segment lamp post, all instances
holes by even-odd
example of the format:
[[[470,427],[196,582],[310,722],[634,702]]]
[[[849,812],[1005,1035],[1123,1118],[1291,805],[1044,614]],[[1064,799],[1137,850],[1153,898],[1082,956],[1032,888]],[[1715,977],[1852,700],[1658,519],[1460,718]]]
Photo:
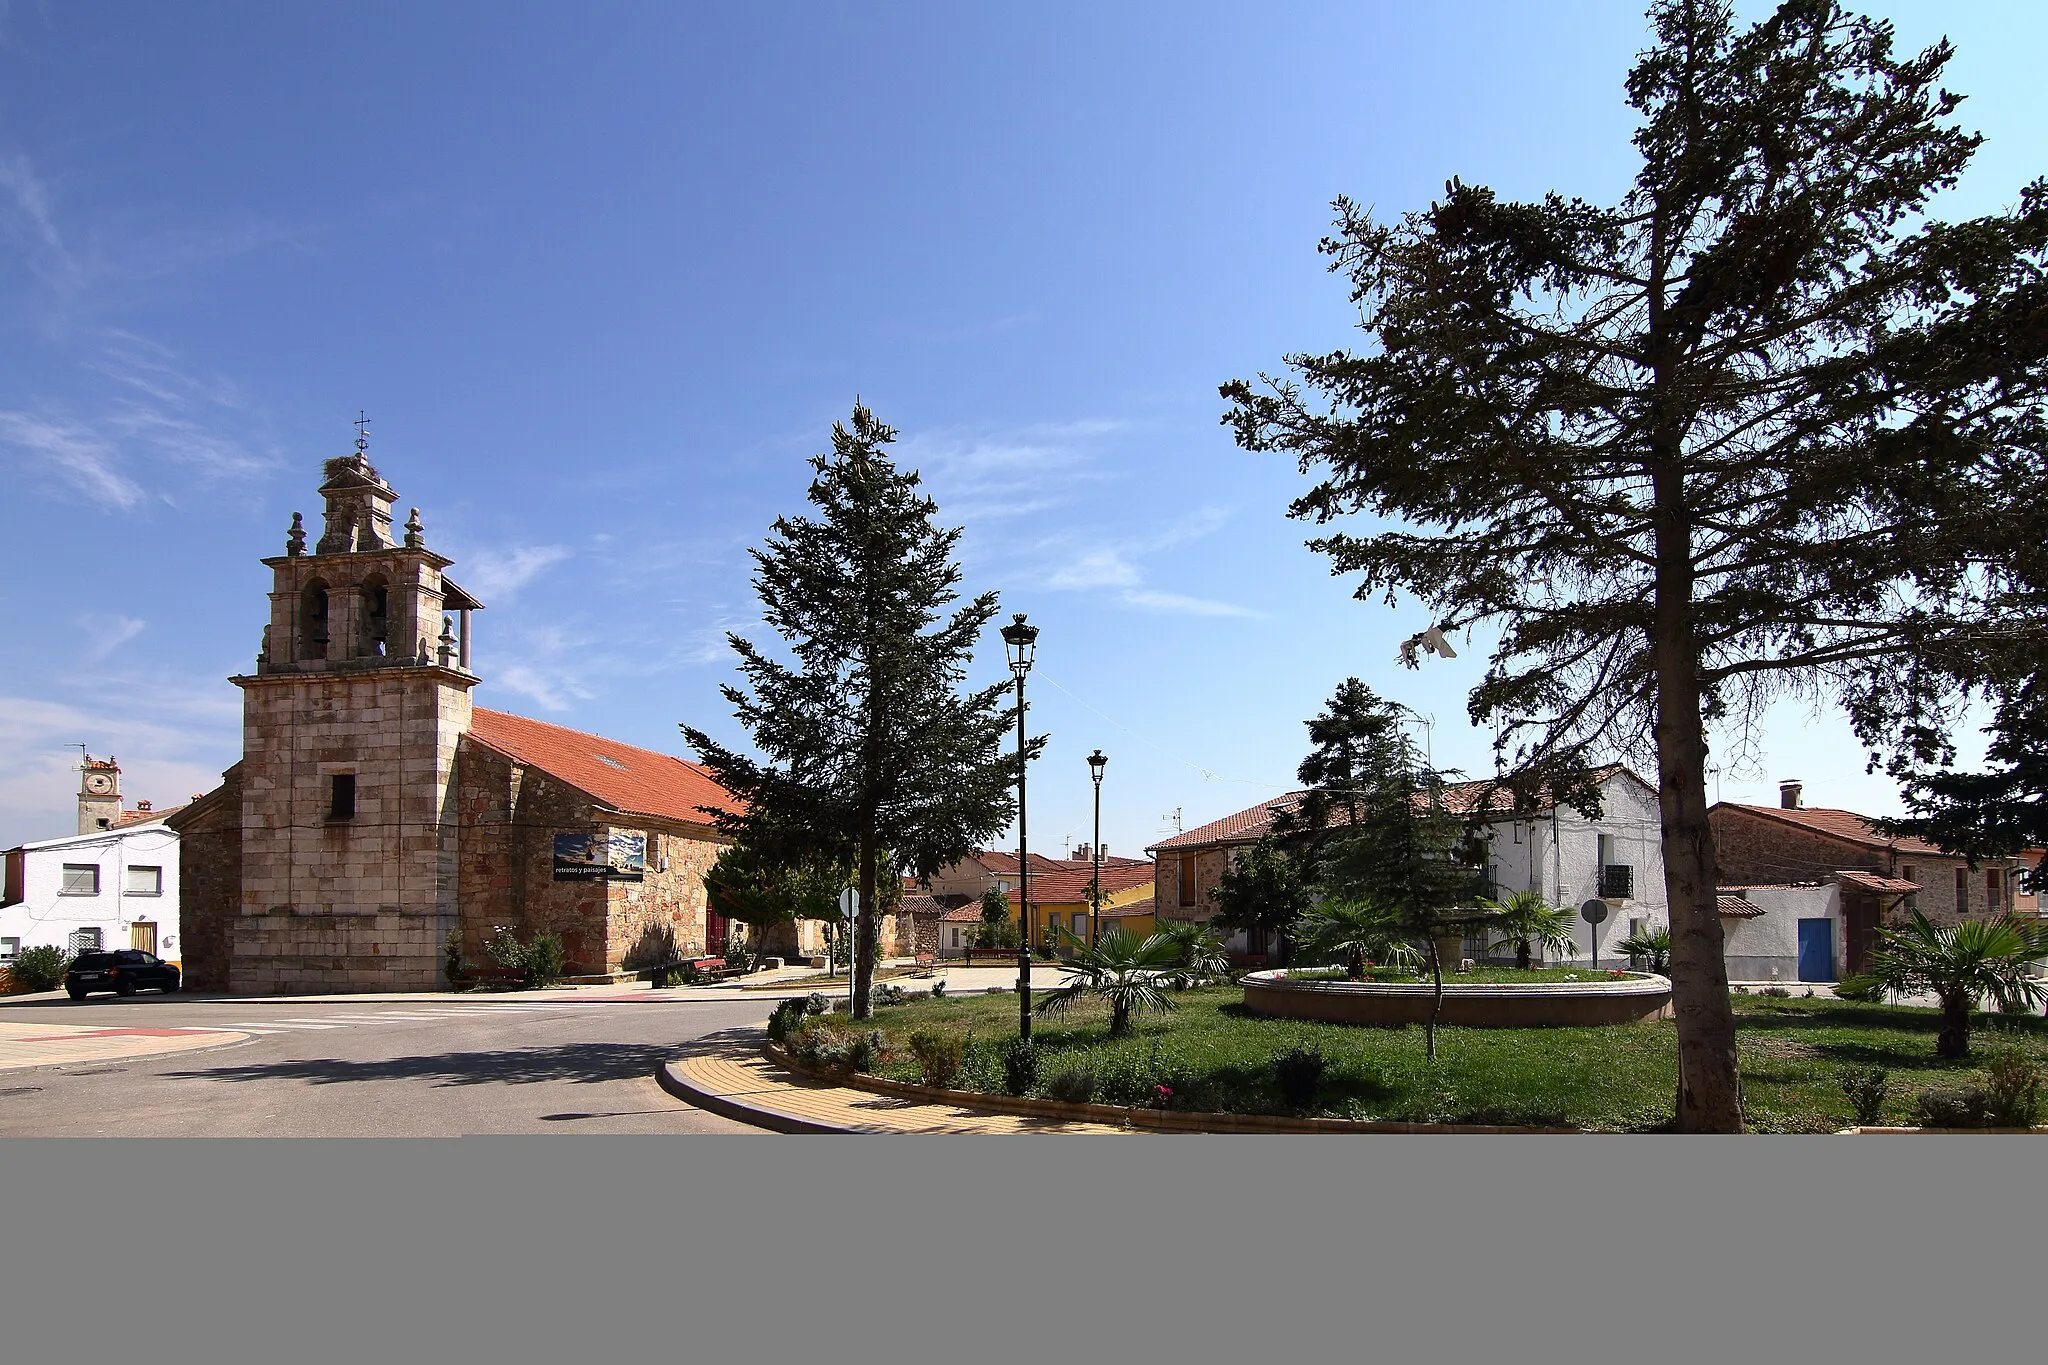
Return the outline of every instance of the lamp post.
[[[1018,849],[1019,923],[1018,990],[1020,1017],[1020,1039],[1029,1041],[1031,1033],[1030,973],[1031,967],[1030,922],[1028,888],[1028,853],[1026,833],[1026,773],[1027,759],[1025,679],[1033,663],[1038,628],[1028,625],[1024,613],[1016,613],[1011,624],[1001,629],[1016,686],[1018,727]]]
[[[1100,876],[1102,867],[1102,854],[1100,833],[1101,787],[1107,759],[1098,746],[1087,758],[1094,790],[1094,827],[1091,847],[1093,882],[1090,910],[1090,946],[1099,943],[1099,917],[1101,902]]]

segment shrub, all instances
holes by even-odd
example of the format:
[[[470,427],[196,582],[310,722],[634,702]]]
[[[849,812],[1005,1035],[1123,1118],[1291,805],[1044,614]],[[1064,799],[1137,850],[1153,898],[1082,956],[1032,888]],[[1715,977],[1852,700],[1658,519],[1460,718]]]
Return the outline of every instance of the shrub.
[[[1274,1055],[1271,1065],[1283,1099],[1290,1108],[1304,1110],[1314,1106],[1327,1065],[1327,1059],[1318,1047],[1310,1042],[1301,1042]]]
[[[1881,1114],[1888,1095],[1888,1072],[1884,1067],[1844,1067],[1838,1078],[1840,1088],[1850,1104],[1856,1123],[1865,1127],[1881,1123]]]
[[[1128,1047],[1096,1062],[1097,1096],[1102,1103],[1127,1106],[1167,1107],[1177,1097],[1185,1103],[1191,1086],[1191,1079],[1184,1067],[1167,1063],[1157,1040],[1152,1040],[1143,1051]]]
[[[36,945],[21,951],[11,965],[10,973],[16,986],[25,991],[36,992],[53,990],[63,985],[71,960],[70,955],[54,945]]]
[[[906,989],[892,983],[876,983],[871,988],[871,1006],[896,1006],[904,1003],[910,998]]]
[[[816,1019],[807,1019],[805,1023],[789,1036],[786,1045],[793,1059],[802,1064],[825,1071],[852,1072],[871,1071],[883,1062],[887,1054],[885,1037],[877,1030],[849,1031]]]
[[[1877,1002],[1882,1000],[1885,994],[1884,986],[1874,977],[1867,974],[1845,976],[1833,985],[1833,993],[1841,999],[1864,1002]]]
[[[442,967],[445,978],[452,987],[467,980],[470,971],[464,957],[461,929],[453,928],[445,935],[442,951]]]
[[[722,953],[726,966],[742,973],[751,972],[755,960],[753,952],[745,939],[736,934],[729,936]]]
[[[566,970],[566,952],[560,936],[550,931],[543,931],[535,934],[526,947],[526,965],[529,986],[536,988],[545,988],[560,980]]]
[[[2006,1042],[1989,1049],[1987,1059],[1989,1111],[1987,1117],[1992,1127],[2031,1128],[2039,1118],[2041,1073],[2037,1064],[2015,1044]]]
[[[962,1036],[950,1030],[920,1027],[911,1033],[908,1040],[910,1051],[918,1066],[923,1084],[936,1088],[951,1088],[959,1076],[967,1043]]]
[[[1040,1054],[1036,1043],[1022,1038],[1008,1039],[1002,1051],[1003,1082],[1005,1093],[1012,1096],[1025,1096],[1036,1087],[1039,1077]]]
[[[931,985],[930,994],[933,999],[945,999],[946,983],[943,979],[935,979]]]
[[[1790,991],[1783,987],[1774,985],[1762,988],[1757,993],[1761,996],[1782,999],[1790,997]]]
[[[1916,1110],[1920,1126],[1927,1128],[1980,1128],[1991,1126],[1992,1098],[1983,1087],[1968,1087],[1960,1089],[1929,1090],[1916,1097]]]
[[[1046,1087],[1046,1093],[1049,1098],[1065,1103],[1080,1104],[1089,1103],[1095,1094],[1096,1080],[1093,1070],[1083,1067],[1065,1070],[1051,1078]]]
[[[827,1012],[829,1005],[827,998],[821,993],[813,992],[804,998],[803,1004],[806,1012],[811,1015],[821,1015]]]
[[[778,1002],[767,1024],[767,1035],[770,1041],[779,1044],[786,1044],[793,1033],[807,1016],[806,1001],[796,998],[789,998]]]

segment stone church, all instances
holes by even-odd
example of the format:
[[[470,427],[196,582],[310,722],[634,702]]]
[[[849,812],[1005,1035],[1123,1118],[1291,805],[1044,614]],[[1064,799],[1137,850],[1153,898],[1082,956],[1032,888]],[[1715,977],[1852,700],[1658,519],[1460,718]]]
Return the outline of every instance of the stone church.
[[[497,929],[561,934],[574,976],[614,973],[642,934],[666,925],[686,953],[719,949],[727,926],[708,912],[702,878],[723,844],[710,819],[734,800],[701,766],[675,757],[472,704],[471,616],[484,606],[444,574],[452,561],[426,548],[418,509],[394,532],[394,492],[371,464],[361,438],[354,454],[325,462],[323,531],[309,550],[301,515],[294,514],[284,554],[262,560],[273,580],[255,668],[231,680],[244,694],[244,751],[217,787],[170,818],[181,837],[183,964],[191,988],[249,994],[441,988],[443,940],[457,930],[473,962]]]

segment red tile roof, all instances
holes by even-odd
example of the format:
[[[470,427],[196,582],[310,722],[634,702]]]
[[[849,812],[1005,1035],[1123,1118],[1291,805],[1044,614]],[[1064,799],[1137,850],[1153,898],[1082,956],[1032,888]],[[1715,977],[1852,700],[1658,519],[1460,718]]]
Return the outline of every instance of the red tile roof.
[[[980,921],[980,906],[978,901],[945,910],[940,916],[941,922],[954,923],[971,923]]]
[[[1075,866],[1061,866],[1043,873],[1034,869],[1029,881],[1029,897],[1032,905],[1085,904],[1093,883],[1092,869],[1086,864]],[[1154,868],[1150,862],[1118,867],[1104,866],[1102,870],[1102,889],[1106,896],[1153,884]]]
[[[1711,809],[1739,811],[1749,815],[1790,824],[1857,845],[1879,849],[1894,849],[1900,853],[1932,857],[1953,857],[1934,845],[1910,836],[1894,839],[1875,830],[1864,816],[1847,810],[1809,807],[1789,808],[1778,806],[1720,802]]]
[[[910,915],[912,918],[941,916],[945,908],[939,901],[930,895],[921,893],[906,893],[903,898],[897,913]]]
[[[1909,894],[1922,890],[1921,886],[1911,881],[1883,877],[1857,870],[1839,870],[1834,875],[1842,885],[1868,891],[1890,894]]]
[[[1099,916],[1106,919],[1153,914],[1155,910],[1154,898],[1148,897],[1142,900],[1119,906],[1104,906],[1099,912]]]
[[[152,808],[148,809],[140,808],[124,811],[112,821],[111,828],[123,828],[162,821],[172,814],[183,809],[186,803],[159,809]]]
[[[1306,791],[1294,791],[1269,800],[1177,835],[1149,847],[1147,851],[1166,851],[1200,847],[1222,843],[1253,843],[1270,830],[1277,810],[1293,810],[1305,795]]]
[[[1766,914],[1765,910],[1739,894],[1722,893],[1717,894],[1717,912],[1721,917],[1744,918],[1753,918]]]
[[[477,707],[473,712],[469,737],[521,763],[537,768],[621,812],[698,825],[711,824],[711,810],[741,810],[744,806],[699,765],[686,760],[560,726]]]

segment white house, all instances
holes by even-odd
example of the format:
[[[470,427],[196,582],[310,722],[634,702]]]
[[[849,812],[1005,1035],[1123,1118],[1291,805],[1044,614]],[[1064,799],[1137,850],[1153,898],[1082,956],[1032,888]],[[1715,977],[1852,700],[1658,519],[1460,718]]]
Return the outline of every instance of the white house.
[[[1597,946],[1603,963],[1617,955],[1612,947],[1638,928],[1668,927],[1657,791],[1625,766],[1613,765],[1595,772],[1602,812],[1596,819],[1544,796],[1529,811],[1482,816],[1494,882],[1500,895],[1527,889],[1539,891],[1547,902],[1573,909],[1577,958],[1590,958]],[[1148,849],[1157,856],[1155,900],[1164,919],[1207,919],[1214,911],[1209,892],[1243,853],[1272,831],[1278,813],[1296,807],[1304,794],[1297,790],[1172,837]],[[1445,793],[1451,809],[1470,816],[1493,788],[1492,782],[1452,784]],[[1267,945],[1240,932],[1229,941],[1233,952],[1263,954]],[[1576,915],[1587,902],[1599,902],[1607,914],[1597,929]],[[1466,943],[1468,956],[1483,956],[1488,945],[1476,939]]]
[[[1624,766],[1612,765],[1595,773],[1602,811],[1596,819],[1544,795],[1533,811],[1495,816],[1485,825],[1494,880],[1501,896],[1526,889],[1539,891],[1547,902],[1574,910],[1575,957],[1619,959],[1614,946],[1638,929],[1669,928],[1661,847],[1661,822],[1656,788]],[[1489,784],[1468,782],[1449,789],[1453,805],[1476,801]],[[1592,901],[1604,907],[1607,917],[1596,928],[1578,913]]]
[[[174,961],[180,959],[178,834],[161,823],[171,810],[156,811],[145,801],[132,810],[121,809],[118,764],[86,758],[82,775],[77,835],[25,843],[4,852],[4,880],[0,880],[0,962],[11,960],[24,948],[49,944],[73,953],[94,948],[138,948]]]

